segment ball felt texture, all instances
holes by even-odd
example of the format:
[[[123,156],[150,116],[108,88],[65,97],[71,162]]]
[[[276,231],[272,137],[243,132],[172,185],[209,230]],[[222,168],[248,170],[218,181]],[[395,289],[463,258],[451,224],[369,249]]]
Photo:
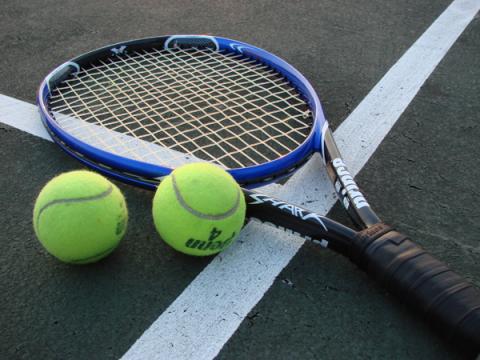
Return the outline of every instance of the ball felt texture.
[[[81,264],[95,262],[110,254],[117,247],[125,232],[128,219],[128,213],[124,197],[118,188],[112,183],[101,175],[87,171],[73,171],[59,175],[47,183],[41,191],[34,206],[33,222],[35,232],[40,242],[49,253],[64,262]]]
[[[152,210],[155,226],[161,237],[165,242],[178,251],[189,255],[200,256],[206,256],[215,254],[223,250],[231,244],[238,235],[244,223],[246,207],[245,200],[242,190],[230,174],[217,166],[207,163],[194,163],[179,167],[161,182],[154,197]]]

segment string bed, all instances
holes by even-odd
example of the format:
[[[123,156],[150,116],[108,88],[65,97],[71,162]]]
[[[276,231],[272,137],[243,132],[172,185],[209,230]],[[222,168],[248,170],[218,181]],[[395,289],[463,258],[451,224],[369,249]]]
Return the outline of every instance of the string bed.
[[[213,162],[227,169],[248,167],[272,161],[290,152],[299,146],[310,133],[313,121],[309,107],[300,94],[285,78],[267,65],[239,54],[194,48],[185,49],[174,48],[169,50],[149,49],[115,56],[81,69],[53,89],[49,99],[51,114],[60,127],[83,142],[117,155],[158,165],[174,168],[184,163],[202,160]]]

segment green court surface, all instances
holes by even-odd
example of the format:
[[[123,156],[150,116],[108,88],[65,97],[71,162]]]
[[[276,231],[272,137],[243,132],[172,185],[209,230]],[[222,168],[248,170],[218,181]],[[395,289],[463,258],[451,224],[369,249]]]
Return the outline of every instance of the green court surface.
[[[332,129],[340,126],[413,44],[448,7],[451,1],[243,1],[91,1],[4,1],[0,3],[0,25],[2,44],[0,94],[0,201],[3,215],[0,221],[0,321],[2,328],[0,359],[120,359],[152,324],[165,324],[161,354],[155,350],[156,342],[149,339],[140,348],[143,355],[129,358],[207,359],[469,359],[455,344],[448,344],[423,321],[343,257],[306,242],[279,273],[265,267],[274,284],[258,279],[265,275],[232,268],[226,270],[256,279],[265,286],[257,301],[239,295],[231,302],[218,300],[218,315],[194,313],[204,307],[203,300],[190,291],[201,283],[206,294],[221,294],[227,286],[209,276],[212,267],[236,257],[231,252],[216,259],[187,257],[172,250],[157,236],[151,216],[152,192],[116,182],[127,199],[130,217],[127,233],[119,248],[106,259],[87,266],[69,266],[48,255],[36,239],[32,225],[33,204],[39,191],[53,175],[83,167],[36,132],[39,120],[33,107],[38,84],[51,69],[70,58],[100,46],[129,39],[168,34],[214,34],[244,41],[269,50],[290,62],[308,78],[319,94]],[[410,237],[480,287],[480,206],[478,184],[480,173],[480,115],[480,22],[477,14],[436,66],[377,148],[356,178],[380,217]],[[291,189],[287,181],[283,189],[295,203],[295,192],[312,192],[301,205],[312,207],[323,197],[314,186]],[[328,216],[351,225],[338,202]],[[239,251],[249,247],[255,236],[245,236],[238,245]],[[279,232],[265,228],[264,233],[283,240]],[[468,9],[480,6],[473,1],[459,1]],[[267,259],[275,265],[275,248]],[[310,171],[322,171],[318,160]],[[403,74],[407,78],[418,70],[414,68]]]

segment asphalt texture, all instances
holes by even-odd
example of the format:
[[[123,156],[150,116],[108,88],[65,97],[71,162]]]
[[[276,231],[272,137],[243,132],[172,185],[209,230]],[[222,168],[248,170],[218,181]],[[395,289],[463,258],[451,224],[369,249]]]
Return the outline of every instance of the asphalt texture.
[[[338,126],[407,49],[448,5],[450,1],[293,1],[289,2],[207,1],[82,1],[5,1],[0,2],[0,36],[4,50],[0,59],[0,93],[34,103],[36,87],[52,68],[77,54],[117,41],[165,34],[206,33],[234,38],[262,47],[293,63],[317,88],[332,128]],[[33,202],[43,185],[56,174],[82,167],[51,143],[0,123],[0,201],[3,210],[0,225],[0,321],[2,328],[0,359],[111,359],[120,357],[210,261],[206,259],[191,258],[174,252],[158,239],[150,216],[152,193],[118,183],[128,202],[130,218],[126,237],[119,248],[106,259],[90,266],[68,266],[47,255],[35,237],[32,225]],[[479,201],[480,153],[478,115],[480,111],[480,69],[478,65],[480,42],[480,23],[478,15],[462,35],[357,178],[368,199],[381,218],[397,227],[476,284],[480,286]],[[307,244],[299,252],[219,354],[218,359],[372,359],[395,358],[449,359],[466,358],[458,348],[444,343],[431,329],[342,257]],[[338,205],[329,215],[348,224],[343,211]]]

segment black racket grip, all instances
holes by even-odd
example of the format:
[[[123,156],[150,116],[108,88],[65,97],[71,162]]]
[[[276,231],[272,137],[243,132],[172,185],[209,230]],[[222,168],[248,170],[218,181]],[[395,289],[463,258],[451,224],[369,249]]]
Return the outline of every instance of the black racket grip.
[[[403,302],[408,304],[421,314],[447,339],[464,352],[475,354],[480,352],[480,290],[476,287],[448,268],[448,266],[431,255],[404,235],[383,224],[377,224],[370,228],[361,231],[353,243],[350,254],[351,260],[364,270]]]

